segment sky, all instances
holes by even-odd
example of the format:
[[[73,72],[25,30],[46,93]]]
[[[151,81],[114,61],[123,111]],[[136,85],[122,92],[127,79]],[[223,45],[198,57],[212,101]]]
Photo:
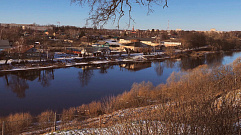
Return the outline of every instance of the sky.
[[[168,0],[168,7],[163,9],[162,6],[157,5],[153,5],[154,12],[147,15],[147,7],[145,7],[135,4],[132,5],[132,16],[135,22],[131,22],[130,28],[127,24],[129,23],[128,16],[123,17],[120,22],[120,29],[131,29],[133,25],[137,29],[153,29],[168,30],[168,19],[169,21],[169,30],[181,29],[184,30],[203,30],[205,31],[214,28],[219,31],[232,31],[237,30],[241,31],[241,0],[172,0]],[[88,18],[89,10],[88,5],[80,6],[76,4],[71,4],[70,0],[0,0],[0,23],[32,24],[33,23],[44,25],[51,24],[58,25],[57,21],[60,22],[60,25],[66,25],[82,27],[86,26],[91,28],[91,25],[86,25],[86,19]],[[111,21],[103,27],[105,28],[110,29],[116,29],[118,26]]]

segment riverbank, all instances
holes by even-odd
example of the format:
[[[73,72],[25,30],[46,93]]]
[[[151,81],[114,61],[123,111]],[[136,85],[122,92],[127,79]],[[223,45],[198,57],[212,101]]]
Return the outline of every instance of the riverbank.
[[[74,57],[58,58],[51,60],[40,61],[36,60],[25,60],[18,62],[20,61],[12,60],[8,60],[10,61],[9,64],[3,64],[4,61],[0,61],[1,65],[0,66],[0,72],[6,72],[17,71],[30,70],[43,69],[56,68],[60,68],[76,66],[88,65],[101,64],[114,63],[119,64],[117,63],[134,62],[141,62],[155,60],[162,60],[166,58],[168,58],[167,57],[150,55],[144,55],[141,53],[136,53],[129,56],[120,56],[122,57],[116,56],[94,57],[95,56],[87,57]]]
[[[89,65],[100,64],[115,63],[117,64],[129,62],[148,62],[169,59],[179,59],[183,57],[192,57],[196,58],[199,57],[203,57],[207,54],[214,53],[222,53],[224,52],[212,51],[193,51],[187,50],[183,51],[179,50],[176,50],[174,55],[168,55],[164,52],[153,53],[148,55],[143,55],[143,53],[134,53],[129,56],[127,54],[123,54],[122,56],[115,55],[102,57],[88,56],[90,57],[67,57],[57,58],[50,60],[44,60],[40,61],[40,60],[11,60],[13,59],[8,60],[8,64],[4,64],[6,60],[0,60],[0,72],[23,71],[26,70],[49,69],[52,68],[60,68],[78,66]]]

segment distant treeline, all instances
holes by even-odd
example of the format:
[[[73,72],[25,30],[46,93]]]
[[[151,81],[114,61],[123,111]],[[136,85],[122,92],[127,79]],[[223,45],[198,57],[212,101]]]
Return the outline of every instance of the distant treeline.
[[[197,48],[209,45],[213,51],[218,51],[220,50],[227,51],[235,49],[241,49],[241,32],[237,31],[217,33],[218,32],[201,32],[189,31],[185,31],[180,34],[180,38],[182,43],[182,47],[188,49]]]

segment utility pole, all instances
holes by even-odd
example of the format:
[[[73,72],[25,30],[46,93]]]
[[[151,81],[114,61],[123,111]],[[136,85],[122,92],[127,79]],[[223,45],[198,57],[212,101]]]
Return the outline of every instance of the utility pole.
[[[57,115],[55,111],[54,118],[54,130],[53,128],[54,132],[56,131],[56,127]]]
[[[4,133],[5,131],[4,132],[5,128],[4,130],[5,126],[5,122],[3,120],[2,127],[2,135],[6,134]]]

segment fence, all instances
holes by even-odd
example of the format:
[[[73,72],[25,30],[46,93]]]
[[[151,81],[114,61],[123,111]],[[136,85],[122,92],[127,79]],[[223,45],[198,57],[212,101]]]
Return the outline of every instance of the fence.
[[[84,121],[89,117],[81,115],[68,115],[58,114],[54,113],[54,114],[42,116],[43,117],[36,117],[22,120],[18,120],[14,121],[13,120],[9,121],[0,121],[0,125],[1,125],[0,129],[1,135],[6,135],[25,134],[25,135],[32,134],[39,134],[43,133],[50,132],[67,129],[68,128],[77,128],[79,129],[83,127],[87,127],[85,126],[92,121]],[[93,119],[96,120],[98,119]]]
[[[240,106],[229,105],[223,101],[221,101],[222,107],[218,107],[218,104],[213,104],[209,106],[205,105],[205,108],[202,106],[192,102],[190,103],[178,103],[154,105],[136,108],[131,108],[114,112],[110,114],[104,114],[98,117],[93,118],[94,114],[88,117],[81,111],[65,111],[61,114],[57,114],[51,111],[45,113],[41,113],[38,117],[32,117],[27,114],[14,115],[3,120],[0,120],[0,130],[2,135],[10,135],[21,134],[25,135],[34,134],[40,134],[48,132],[65,130],[68,129],[72,129],[99,128],[100,132],[106,131],[110,134],[127,134],[131,133],[136,134],[241,134],[241,125]],[[98,116],[99,114],[94,115]]]
[[[105,115],[98,117],[92,118],[81,115],[72,115],[56,114],[56,113],[49,115],[22,120],[16,121],[0,121],[1,127],[1,131],[0,129],[2,135],[11,135],[20,134],[24,135],[37,134],[41,134],[49,132],[60,131],[68,129],[72,129],[95,128],[100,128],[99,132],[107,131],[108,133],[115,134],[120,134],[118,133],[125,134],[131,133],[138,134],[178,134],[182,132],[189,134],[197,134],[214,133],[207,130],[210,129],[201,126],[195,123],[194,125],[190,124],[180,123],[174,120],[170,117],[160,117],[160,113],[146,113],[144,108],[145,111],[140,111],[140,113],[136,113],[130,114],[135,111],[129,109],[130,113],[128,115],[122,116],[121,113],[117,114],[109,115]],[[240,134],[241,130],[238,125],[236,131],[231,131],[228,133],[236,133]],[[116,123],[121,123],[114,127],[109,125],[116,125]],[[107,122],[108,120],[112,123]],[[177,123],[174,125],[172,124]]]

